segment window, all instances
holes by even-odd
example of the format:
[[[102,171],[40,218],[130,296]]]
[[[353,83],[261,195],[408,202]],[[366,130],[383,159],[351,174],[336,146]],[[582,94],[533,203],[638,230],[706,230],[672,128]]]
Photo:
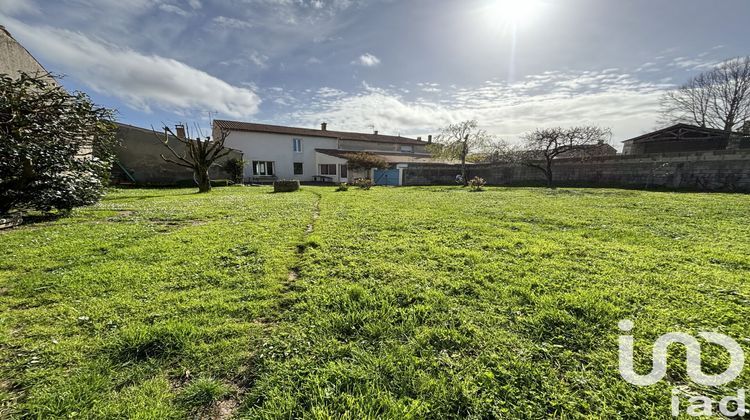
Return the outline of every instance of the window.
[[[270,161],[253,161],[253,175],[260,176],[270,176],[274,175],[274,162]]]
[[[320,175],[336,175],[336,164],[320,164],[319,167]]]
[[[292,165],[294,165],[294,175],[302,175],[303,173],[303,163],[299,162],[296,162]]]
[[[413,146],[409,145],[401,145],[400,148],[401,152],[413,152]]]
[[[341,178],[347,178],[348,174],[348,169],[347,164],[341,164],[340,167],[340,172]]]
[[[300,153],[302,152],[302,139],[298,138],[293,138],[293,152]]]

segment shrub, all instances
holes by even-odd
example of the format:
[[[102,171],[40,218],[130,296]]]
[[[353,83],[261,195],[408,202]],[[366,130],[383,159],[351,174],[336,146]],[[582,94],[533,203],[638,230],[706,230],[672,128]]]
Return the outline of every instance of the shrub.
[[[368,178],[359,178],[355,179],[354,184],[355,185],[361,189],[366,190],[368,190],[374,185],[372,180]]]
[[[349,186],[345,183],[340,183],[340,184],[336,189],[337,193],[339,191],[348,191]]]
[[[244,160],[235,158],[227,160],[224,164],[224,170],[228,173],[231,178],[232,182],[239,184],[243,182],[244,167],[248,163]]]
[[[66,210],[96,202],[101,197],[113,162],[115,141],[115,128],[111,121],[114,113],[110,110],[95,106],[87,95],[80,93],[70,94],[61,87],[51,82],[48,76],[31,76],[23,73],[17,78],[0,74],[0,164],[0,215],[16,210]]]
[[[293,192],[299,190],[300,186],[299,180],[278,180],[273,182],[274,192]]]
[[[471,191],[476,191],[474,192],[482,191],[484,186],[485,186],[486,182],[484,179],[478,176],[473,177],[468,183],[468,185]]]
[[[350,169],[361,169],[368,172],[372,169],[383,169],[388,167],[387,161],[381,156],[368,152],[357,152],[355,153],[350,153],[343,155],[343,158],[347,160],[347,164]]]

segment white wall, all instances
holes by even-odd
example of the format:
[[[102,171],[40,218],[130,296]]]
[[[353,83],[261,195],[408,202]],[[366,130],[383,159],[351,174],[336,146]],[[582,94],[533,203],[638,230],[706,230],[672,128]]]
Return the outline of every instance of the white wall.
[[[322,153],[318,153],[316,158],[317,164],[337,164],[336,171],[337,172],[335,176],[327,175],[325,176],[330,176],[334,182],[338,183],[346,181],[347,182],[351,180],[350,178],[341,178],[341,165],[344,165],[348,162],[344,159],[328,155]],[[317,166],[316,167],[315,171],[318,171]]]
[[[278,179],[298,179],[302,181],[312,181],[313,176],[318,173],[315,149],[337,149],[337,140],[333,138],[310,137],[281,134],[231,131],[224,144],[228,147],[242,151],[248,164],[245,168],[245,179],[253,177],[252,161],[273,161],[275,165],[275,174]],[[293,153],[293,138],[302,138],[302,153]],[[293,162],[303,162],[303,175],[294,175],[293,168]]]

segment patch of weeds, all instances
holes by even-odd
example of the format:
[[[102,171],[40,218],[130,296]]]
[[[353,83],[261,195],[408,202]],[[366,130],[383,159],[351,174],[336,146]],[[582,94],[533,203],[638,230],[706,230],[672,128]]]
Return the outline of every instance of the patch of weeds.
[[[198,336],[196,329],[193,325],[185,323],[165,323],[154,325],[141,325],[122,329],[116,336],[114,341],[110,346],[110,351],[116,360],[122,363],[139,362],[154,358],[162,359],[180,355]]]
[[[205,408],[218,402],[229,396],[232,392],[231,388],[225,384],[217,380],[209,378],[199,378],[192,381],[182,390],[177,399],[178,403],[187,408],[193,410],[200,408]]]

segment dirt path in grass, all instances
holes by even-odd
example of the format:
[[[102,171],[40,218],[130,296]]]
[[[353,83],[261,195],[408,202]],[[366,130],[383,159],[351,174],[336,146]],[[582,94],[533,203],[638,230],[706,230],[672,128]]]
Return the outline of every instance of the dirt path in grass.
[[[314,231],[316,222],[320,215],[320,203],[323,196],[317,192],[310,192],[317,197],[316,198],[311,215],[310,223],[307,226],[301,243],[297,245],[297,250],[296,260],[289,271],[287,281],[285,282],[284,293],[292,290],[294,284],[299,277],[300,269],[299,265],[306,248],[306,240]]]

